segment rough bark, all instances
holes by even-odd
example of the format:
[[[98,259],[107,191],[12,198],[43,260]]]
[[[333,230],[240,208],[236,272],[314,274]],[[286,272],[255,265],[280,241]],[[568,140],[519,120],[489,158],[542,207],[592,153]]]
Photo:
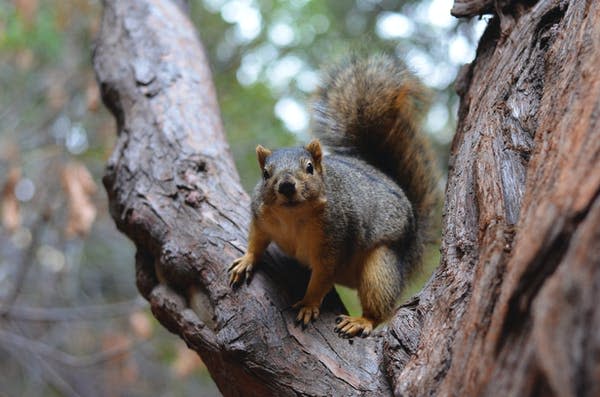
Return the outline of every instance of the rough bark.
[[[170,0],[106,0],[101,32],[94,54],[94,64],[105,102],[118,120],[118,140],[104,179],[113,216],[119,228],[135,242],[138,287],[163,325],[184,339],[203,359],[224,395],[386,395],[600,395],[600,313],[595,304],[600,301],[600,134],[600,4],[595,1],[455,1],[454,15],[472,16],[492,10],[496,13],[481,40],[475,62],[464,68],[456,84],[461,100],[457,132],[452,145],[444,215],[441,264],[421,292],[398,311],[388,325],[373,337],[351,341],[340,339],[333,333],[333,318],[343,309],[335,293],[328,297],[321,318],[306,330],[296,327],[290,305],[302,296],[307,274],[273,248],[251,284],[232,292],[227,283],[226,266],[244,250],[250,201],[240,185],[223,132],[207,62],[195,32],[183,11]]]

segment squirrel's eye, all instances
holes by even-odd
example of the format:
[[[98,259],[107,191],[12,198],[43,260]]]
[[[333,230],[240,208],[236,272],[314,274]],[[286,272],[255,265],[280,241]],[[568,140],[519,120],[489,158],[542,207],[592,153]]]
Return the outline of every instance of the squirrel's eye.
[[[269,172],[265,169],[263,171],[263,177],[265,180],[269,178],[270,176]]]
[[[311,162],[308,162],[306,168],[306,172],[310,174],[313,174],[313,166]]]

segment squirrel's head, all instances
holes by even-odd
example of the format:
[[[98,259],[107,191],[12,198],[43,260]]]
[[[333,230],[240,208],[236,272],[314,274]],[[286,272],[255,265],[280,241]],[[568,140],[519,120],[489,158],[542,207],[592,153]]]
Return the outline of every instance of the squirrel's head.
[[[262,203],[269,205],[278,205],[286,207],[296,207],[304,204],[321,205],[325,202],[325,191],[323,179],[322,150],[320,142],[315,139],[304,147],[283,148],[272,151],[259,145],[256,149],[258,160],[262,173],[262,178],[257,187]]]

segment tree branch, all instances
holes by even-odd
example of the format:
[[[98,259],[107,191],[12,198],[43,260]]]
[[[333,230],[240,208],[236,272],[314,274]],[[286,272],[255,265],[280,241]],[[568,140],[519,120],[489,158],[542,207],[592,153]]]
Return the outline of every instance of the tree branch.
[[[2,344],[15,346],[52,359],[60,363],[73,367],[90,367],[122,356],[134,349],[135,345],[144,342],[139,342],[135,344],[126,343],[104,350],[100,351],[84,356],[74,356],[44,343],[7,331],[0,330],[0,341]]]
[[[104,101],[118,121],[118,140],[104,179],[116,225],[136,243],[137,286],[163,325],[180,336],[202,357],[224,395],[388,395],[391,391],[399,395],[594,395],[600,393],[598,349],[600,285],[600,198],[600,141],[597,136],[600,114],[600,42],[600,3],[593,1],[541,0],[537,2],[494,2],[496,13],[480,42],[476,60],[463,70],[457,83],[461,99],[458,128],[451,150],[440,265],[420,294],[398,310],[387,326],[373,337],[347,342],[332,333],[334,315],[343,309],[334,293],[327,298],[321,318],[306,330],[296,327],[290,305],[302,297],[307,275],[273,247],[251,284],[234,292],[228,287],[226,268],[244,250],[250,202],[240,185],[223,132],[206,58],[188,18],[169,0],[107,0],[100,37],[94,52],[94,64]]]
[[[66,307],[31,307],[19,305],[5,309],[0,305],[0,316],[19,321],[49,322],[70,321],[97,320],[126,315],[145,307],[144,301],[140,298],[127,301],[101,305]]]
[[[104,183],[109,195],[111,213],[120,229],[134,240],[137,247],[136,266],[138,288],[151,304],[155,316],[170,330],[180,336],[201,355],[221,391],[227,395],[295,395],[297,390],[313,395],[350,394],[362,393],[376,395],[389,394],[389,386],[381,367],[382,336],[352,341],[341,339],[333,332],[335,315],[345,310],[334,292],[326,298],[320,320],[303,331],[294,322],[295,313],[289,307],[303,295],[308,274],[273,248],[250,285],[232,291],[228,285],[227,266],[244,250],[249,216],[249,198],[240,185],[223,131],[207,61],[192,25],[178,7],[168,0],[129,1],[106,1],[100,37],[94,52],[94,63],[104,100],[118,121],[118,142],[108,164]]]

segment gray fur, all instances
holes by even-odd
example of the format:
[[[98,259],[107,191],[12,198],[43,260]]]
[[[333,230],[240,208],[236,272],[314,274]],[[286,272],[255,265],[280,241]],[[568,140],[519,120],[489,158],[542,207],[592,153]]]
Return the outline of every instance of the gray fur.
[[[406,261],[400,261],[415,234],[415,220],[411,204],[402,189],[391,178],[368,163],[356,157],[334,154],[324,156],[323,163],[322,185],[327,202],[323,219],[326,236],[325,246],[329,247],[330,254],[336,257],[336,262],[340,268],[351,261],[358,252],[365,252],[382,245],[388,246],[399,257],[395,262],[401,275],[407,274]],[[310,153],[302,147],[276,149],[266,160],[265,166],[276,180],[284,175],[304,171],[299,169],[303,160],[310,159]],[[252,212],[255,217],[259,216],[259,207],[261,203],[271,203],[276,194],[271,181],[260,180],[253,191]],[[396,280],[395,284],[400,285],[402,280]]]
[[[414,231],[413,215],[410,203],[401,188],[383,173],[367,163],[357,158],[338,155],[329,155],[324,158],[324,179],[328,201],[326,210],[329,214],[325,217],[328,234],[344,241],[343,245],[349,251],[355,251],[358,247],[362,251],[384,244],[400,250],[406,237]]]
[[[402,208],[379,214],[387,219],[387,227],[400,227],[403,231],[410,230],[402,242],[403,248],[400,253],[402,274],[406,275],[418,267],[422,258],[424,242],[428,237],[433,210],[438,200],[436,165],[428,140],[420,130],[420,122],[428,106],[428,93],[420,83],[406,68],[400,60],[383,54],[363,58],[352,56],[330,68],[313,104],[312,119],[313,132],[333,153],[364,160],[375,175],[386,174],[390,185],[400,186],[410,203],[394,201],[386,202],[385,206],[399,204]],[[407,208],[412,209],[412,215],[398,223],[396,216],[398,212],[406,213]],[[370,183],[361,187],[369,191],[374,187]],[[362,199],[381,200],[371,194]]]

